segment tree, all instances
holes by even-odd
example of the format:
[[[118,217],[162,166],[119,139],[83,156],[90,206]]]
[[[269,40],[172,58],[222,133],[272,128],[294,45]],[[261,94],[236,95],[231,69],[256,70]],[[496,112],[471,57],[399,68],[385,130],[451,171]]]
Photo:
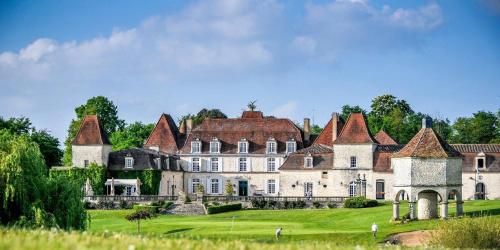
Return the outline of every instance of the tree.
[[[64,156],[63,160],[66,165],[71,165],[71,144],[77,133],[83,120],[86,115],[98,115],[100,121],[104,131],[107,135],[111,135],[114,132],[118,130],[123,128],[125,125],[125,121],[118,118],[118,108],[114,104],[114,103],[107,98],[103,96],[91,97],[93,98],[88,99],[86,103],[82,105],[75,108],[76,118],[72,120],[68,129],[68,135],[65,141],[65,149]]]
[[[352,106],[348,105],[344,105],[343,107],[342,105],[342,112],[341,117],[346,121],[348,117],[351,113],[361,113],[366,116],[367,112],[358,105]]]
[[[59,147],[60,144],[58,139],[47,132],[49,131],[43,130],[37,131],[33,130],[31,137],[32,140],[39,145],[39,149],[43,156],[45,161],[45,165],[49,168],[53,166],[60,166],[62,162],[63,151]]]
[[[404,100],[399,100],[394,96],[389,94],[385,94],[380,96],[375,97],[372,101],[371,108],[371,114],[375,116],[382,117],[389,115],[394,109],[398,108],[404,115],[413,113],[413,111],[408,103]]]
[[[234,191],[234,189],[232,183],[228,180],[225,185],[225,191],[227,195],[232,196]]]
[[[254,104],[258,101],[254,100],[252,101],[250,101],[247,106],[250,111],[254,111],[256,109],[256,105]]]
[[[450,124],[450,121],[447,119],[434,118],[433,121],[433,128],[440,136],[442,138],[446,140],[450,140],[452,135],[452,128]]]
[[[459,117],[453,125],[453,132],[452,141],[455,143],[492,143],[496,141],[499,136],[498,127],[498,116],[491,112],[480,111],[473,114],[473,117],[470,118],[466,117]]]
[[[323,128],[316,124],[312,126],[311,127],[311,134],[315,135],[319,135],[322,132]]]
[[[126,219],[130,221],[137,221],[137,232],[140,233],[140,222],[141,220],[150,219],[156,216],[156,215],[152,213],[148,210],[144,209],[141,209],[136,211],[131,214],[125,216]]]
[[[10,118],[7,120],[3,119],[3,117],[0,117],[0,130],[2,129],[6,129],[10,131],[12,133],[16,135],[27,134],[33,129],[32,125],[29,119],[25,117],[15,118]]]
[[[181,117],[180,121],[183,121],[188,119],[192,119],[193,123],[193,127],[194,127],[202,123],[205,118],[227,118],[227,115],[222,112],[221,110],[217,109],[209,109],[203,108],[203,109],[199,111],[196,115],[188,114],[182,117]]]
[[[145,141],[148,137],[154,128],[154,124],[144,124],[140,122],[136,122],[126,126],[122,129],[116,131],[111,134],[110,138],[110,142],[112,143],[114,151],[120,150],[128,148],[135,147],[139,148],[142,147]]]

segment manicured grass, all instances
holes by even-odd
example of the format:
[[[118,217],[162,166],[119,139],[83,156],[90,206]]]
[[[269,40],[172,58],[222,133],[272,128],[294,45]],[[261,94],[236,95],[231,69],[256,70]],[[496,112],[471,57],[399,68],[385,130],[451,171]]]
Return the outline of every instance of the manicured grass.
[[[391,234],[408,231],[430,229],[436,226],[438,220],[417,221],[406,224],[396,224],[390,223],[392,212],[392,206],[388,204],[379,207],[358,209],[319,209],[297,210],[249,210],[202,216],[184,216],[162,215],[156,218],[141,222],[141,232],[145,234],[170,238],[185,238],[223,240],[231,240],[236,239],[245,241],[274,242],[274,230],[279,227],[283,227],[283,236],[280,242],[303,241],[329,241],[329,244],[340,245],[375,245]],[[90,210],[91,222],[90,232],[99,233],[109,231],[109,232],[136,233],[136,224],[128,221],[123,217],[132,210]],[[500,217],[500,201],[471,201],[464,204],[465,212],[472,214],[487,213]],[[376,240],[371,239],[370,226],[374,221],[379,225],[379,235]],[[454,204],[450,202],[450,214],[454,214]],[[406,204],[402,204],[401,214],[404,214]]]

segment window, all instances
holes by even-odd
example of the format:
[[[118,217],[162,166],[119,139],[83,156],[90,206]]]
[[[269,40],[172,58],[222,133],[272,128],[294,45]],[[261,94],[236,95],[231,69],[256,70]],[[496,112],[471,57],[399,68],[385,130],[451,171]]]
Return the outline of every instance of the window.
[[[267,183],[267,188],[268,194],[275,194],[276,192],[276,182],[273,178],[272,180],[268,180]]]
[[[276,171],[276,159],[274,158],[267,158],[267,170],[268,172],[272,172]]]
[[[242,172],[246,172],[247,170],[247,158],[239,158],[239,171]]]
[[[476,168],[479,169],[484,169],[486,166],[486,156],[483,152],[479,152],[481,153],[478,153],[475,159],[476,159]]]
[[[219,180],[217,179],[212,179],[211,182],[211,193],[214,194],[218,194],[219,192]]]
[[[477,161],[477,168],[482,169],[480,168],[484,168],[484,159],[482,158],[478,158]]]
[[[89,160],[84,160],[84,167],[88,167],[89,165]]]
[[[198,140],[200,139],[195,139],[195,141],[191,142],[191,153],[201,153],[201,141]]]
[[[131,196],[132,194],[132,186],[126,186],[125,190],[126,196]]]
[[[134,163],[134,159],[131,157],[125,157],[125,168],[133,168]]]
[[[195,172],[200,172],[200,158],[192,158],[192,171]]]
[[[356,183],[353,181],[349,183],[349,190],[348,190],[350,198],[351,197],[356,196]]]
[[[385,199],[385,184],[384,180],[377,180],[376,183],[376,199]]]
[[[296,143],[293,139],[292,141],[287,141],[286,146],[286,153],[288,154],[292,153],[296,151]]]
[[[218,139],[216,138],[214,138],[210,143],[210,153],[220,153],[220,143]]]
[[[192,179],[192,193],[193,193],[197,192],[198,188],[198,187],[200,184],[200,180],[196,178],[194,179]]]
[[[247,139],[242,139],[242,140],[238,142],[238,153],[242,154],[247,153],[248,153],[248,141],[245,140]]]
[[[350,167],[353,168],[357,167],[357,160],[356,156],[351,156],[350,159]]]
[[[307,168],[312,168],[313,166],[313,157],[310,155],[309,155],[305,157],[304,160],[304,167]]]
[[[214,172],[218,172],[219,170],[219,159],[214,157],[215,158],[211,158],[211,171]]]
[[[266,152],[268,154],[276,154],[277,152],[276,140],[274,138],[270,138],[266,144],[267,147],[265,148],[267,149]]]

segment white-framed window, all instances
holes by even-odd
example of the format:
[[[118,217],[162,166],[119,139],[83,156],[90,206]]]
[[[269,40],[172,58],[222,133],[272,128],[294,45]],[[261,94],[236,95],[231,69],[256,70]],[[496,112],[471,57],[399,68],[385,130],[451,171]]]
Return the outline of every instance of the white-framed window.
[[[304,167],[307,168],[312,168],[313,166],[313,157],[310,155],[308,155],[304,157]]]
[[[220,153],[220,142],[217,138],[213,138],[211,142],[210,143],[210,153]]]
[[[351,197],[356,196],[356,183],[353,181],[349,183],[349,190],[348,188],[349,196]]]
[[[84,160],[84,167],[88,167],[89,165],[89,160]]]
[[[276,158],[267,158],[267,171],[270,172],[275,172],[276,170]]]
[[[239,158],[239,172],[246,172],[248,171],[247,164],[247,158]]]
[[[291,140],[286,142],[286,153],[288,154],[292,153],[296,151],[296,144],[295,140]]]
[[[200,158],[192,158],[192,171],[195,172],[200,172],[201,169],[200,164]]]
[[[201,141],[199,139],[195,139],[195,140],[191,142],[191,153],[201,153]]]
[[[219,192],[219,180],[217,179],[211,179],[211,193],[214,194],[218,194]]]
[[[249,153],[248,152],[248,141],[246,139],[242,139],[242,140],[238,142],[238,153],[243,154]]]
[[[275,194],[276,192],[276,181],[277,180],[271,179],[267,181],[267,193],[270,194]]]
[[[125,168],[133,168],[134,162],[134,158],[132,157],[125,157]]]
[[[351,156],[350,159],[350,167],[353,168],[357,167],[357,160],[356,156]]]
[[[486,168],[486,155],[482,152],[481,152],[476,156],[475,160],[476,158],[476,169],[482,169]]]
[[[200,184],[200,179],[196,178],[192,179],[192,192],[195,193],[197,192],[198,188],[198,187]]]
[[[383,180],[376,180],[376,199],[385,199],[385,181]]]
[[[210,161],[211,172],[218,172],[219,170],[219,158],[215,157],[212,157]]]
[[[277,152],[277,144],[275,139],[273,138],[269,138],[269,139],[266,144],[266,153],[269,154],[276,154]]]

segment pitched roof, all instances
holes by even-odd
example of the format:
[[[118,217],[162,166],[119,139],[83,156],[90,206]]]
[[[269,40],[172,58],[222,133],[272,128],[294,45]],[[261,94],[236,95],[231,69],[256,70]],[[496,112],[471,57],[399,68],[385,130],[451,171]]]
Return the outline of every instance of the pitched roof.
[[[77,134],[72,142],[72,145],[111,145],[102,127],[97,115],[88,115],[84,117],[84,118]]]
[[[456,150],[462,153],[471,152],[471,153],[475,153],[484,152],[484,153],[491,152],[495,152],[500,153],[500,144],[451,144],[452,147]]]
[[[307,153],[314,154],[329,153],[333,153],[333,149],[332,147],[321,144],[314,144],[309,147],[299,150],[294,153],[299,154],[309,154]]]
[[[182,141],[182,136],[179,131],[174,121],[170,115],[166,114],[162,114],[153,130],[146,141],[144,145],[145,148],[158,147],[161,152],[171,153],[172,154],[177,153],[178,150]]]
[[[252,119],[252,118],[256,119],[259,118],[263,118],[263,113],[260,111],[244,111],[242,115],[242,118],[247,118]]]
[[[109,153],[108,165],[108,169],[112,171],[123,170],[123,171],[151,169],[156,170],[183,171],[177,162],[177,160],[174,156],[170,156],[164,153],[153,150],[146,149],[142,148],[131,148],[113,152]],[[125,157],[133,157],[133,169],[125,169]]]
[[[422,128],[406,145],[403,149],[393,155],[394,158],[403,157],[411,157],[434,158],[461,157],[461,154],[452,147],[445,141],[431,128]]]
[[[257,118],[205,118],[202,123],[191,131],[184,145],[181,150],[182,153],[191,153],[191,141],[198,138],[202,143],[202,152],[209,152],[209,143],[213,138],[217,138],[221,143],[220,153],[236,153],[238,142],[245,137],[249,144],[248,152],[258,154],[265,153],[266,147],[266,143],[269,138],[274,138],[277,142],[278,153],[285,152],[286,141],[293,139],[296,143],[297,149],[301,149],[303,146],[301,131],[293,122],[288,119],[283,119],[267,117],[261,117]]]
[[[333,132],[333,121],[332,117],[329,121],[318,136],[314,141],[313,144],[333,145],[333,138],[332,140]],[[339,118],[337,124],[337,137],[344,125],[344,123],[340,117]]]
[[[349,116],[338,137],[334,142],[334,144],[353,144],[374,143],[378,143],[372,136],[369,131],[366,121],[362,113],[351,113]]]
[[[287,157],[284,163],[280,166],[279,170],[326,170],[333,169],[333,160],[334,156],[333,149],[325,145],[320,144],[316,144],[309,147],[295,152]],[[307,155],[311,155],[313,158],[313,168],[306,168],[304,165],[304,157]]]
[[[387,145],[396,145],[398,144],[388,133],[383,130],[380,130],[375,136],[376,141],[380,144]]]

